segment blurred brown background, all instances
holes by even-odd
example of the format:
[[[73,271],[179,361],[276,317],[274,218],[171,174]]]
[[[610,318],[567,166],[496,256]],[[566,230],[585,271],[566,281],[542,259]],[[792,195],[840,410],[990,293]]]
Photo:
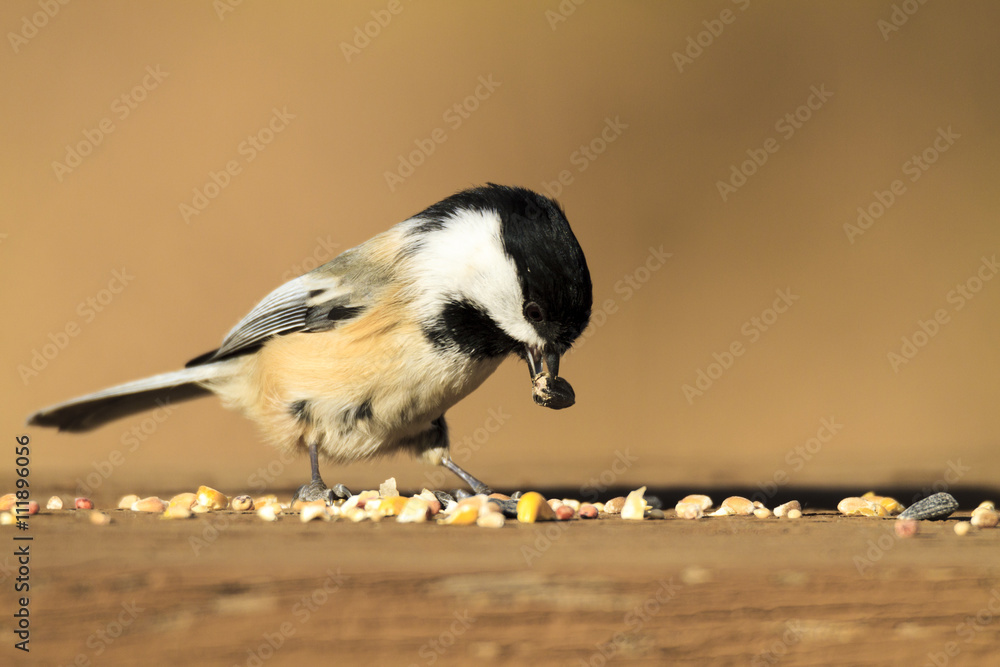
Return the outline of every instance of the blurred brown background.
[[[90,495],[181,491],[207,482],[234,493],[259,483],[258,469],[272,468],[272,488],[289,489],[306,479],[307,460],[281,463],[245,420],[209,399],[73,436],[23,426],[34,409],[109,385],[176,368],[217,344],[233,324],[272,288],[461,188],[490,181],[558,193],[592,266],[597,320],[562,369],[578,394],[578,406],[558,414],[534,406],[524,366],[509,361],[486,385],[448,414],[460,463],[498,487],[614,484],[743,485],[750,492],[771,479],[794,485],[999,484],[1000,284],[990,260],[1000,252],[997,109],[1000,105],[1000,7],[996,3],[778,2],[381,2],[214,3],[54,3],[3,2],[0,243],[4,438],[30,433],[34,489],[88,490]],[[428,469],[410,460],[325,468],[326,480],[364,489],[394,474],[403,488],[426,486]],[[0,482],[10,489],[14,451],[7,447]],[[770,313],[780,290],[793,305]],[[856,230],[860,206],[874,217]]]

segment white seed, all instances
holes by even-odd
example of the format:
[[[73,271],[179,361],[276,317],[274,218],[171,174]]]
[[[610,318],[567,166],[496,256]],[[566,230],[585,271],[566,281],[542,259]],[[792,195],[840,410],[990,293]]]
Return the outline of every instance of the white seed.
[[[769,509],[765,508],[758,508],[753,511],[754,516],[762,519],[771,517],[772,513]]]
[[[190,518],[193,514],[190,508],[185,506],[182,504],[169,504],[163,515],[163,519],[185,519]]]
[[[643,497],[646,490],[645,485],[636,490],[630,492],[626,498],[621,510],[621,518],[625,520],[643,520],[645,517],[645,502]]]
[[[694,504],[699,505],[702,511],[708,510],[713,504],[711,498],[706,495],[698,494],[692,494],[684,497],[679,503]]]
[[[58,510],[63,508],[63,503],[62,499],[58,496],[53,496],[48,499],[46,505],[46,509],[53,510]]]
[[[230,502],[231,509],[235,511],[252,511],[254,508],[254,504],[252,498],[248,495],[237,495]]]
[[[430,502],[420,497],[411,497],[406,503],[397,516],[397,523],[422,523],[427,521]]]
[[[306,523],[315,519],[320,519],[324,521],[331,521],[331,516],[327,513],[325,505],[321,502],[314,504],[311,503],[304,506],[300,512],[300,521]]]
[[[773,512],[774,516],[779,517],[786,517],[789,511],[793,509],[801,510],[801,503],[797,500],[792,500],[775,508]]]
[[[260,507],[257,511],[257,516],[266,521],[271,522],[277,521],[280,510],[280,507],[272,503],[268,503]]]
[[[954,531],[956,535],[963,536],[969,533],[972,527],[971,522],[959,522],[954,525]]]
[[[168,505],[158,497],[148,497],[134,502],[130,509],[135,512],[150,512],[161,513],[165,511]]]
[[[753,502],[746,498],[738,496],[733,496],[725,499],[720,507],[726,508],[729,513],[735,515],[748,515],[752,514],[755,508]]]
[[[993,501],[988,500],[981,502],[977,509],[983,508],[992,510],[996,509]]]
[[[492,512],[478,516],[476,523],[479,527],[489,528],[502,528],[505,524],[505,518],[503,514],[499,512]]]
[[[342,513],[345,518],[355,523],[365,521],[368,517],[365,511],[362,508],[354,507]]]
[[[703,509],[700,504],[684,502],[679,502],[675,507],[676,514],[679,518],[692,520],[701,518],[703,515]]]
[[[801,510],[795,509],[791,509],[786,513],[786,518],[791,519],[798,519],[802,517],[802,513]]]
[[[996,527],[1000,521],[1000,515],[996,512],[987,508],[978,508],[972,512],[971,524],[976,527],[982,528]]]
[[[380,485],[378,495],[384,498],[389,497],[398,496],[400,495],[397,489],[396,481],[394,477],[390,477]]]
[[[140,500],[138,496],[134,494],[129,494],[122,497],[119,501],[117,507],[120,509],[130,509],[132,505]]]
[[[111,521],[111,517],[107,514],[103,512],[99,511],[91,511],[89,518],[92,524],[97,525],[108,525]]]

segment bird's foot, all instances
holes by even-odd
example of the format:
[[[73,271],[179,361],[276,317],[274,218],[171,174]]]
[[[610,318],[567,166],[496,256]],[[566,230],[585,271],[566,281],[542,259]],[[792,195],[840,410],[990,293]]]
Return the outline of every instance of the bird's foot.
[[[328,488],[322,480],[318,478],[314,478],[311,482],[298,488],[293,496],[292,501],[293,504],[299,501],[304,502],[310,502],[318,500],[323,500],[328,505],[332,505],[336,500],[349,498],[352,494],[343,484],[336,484],[332,488]]]

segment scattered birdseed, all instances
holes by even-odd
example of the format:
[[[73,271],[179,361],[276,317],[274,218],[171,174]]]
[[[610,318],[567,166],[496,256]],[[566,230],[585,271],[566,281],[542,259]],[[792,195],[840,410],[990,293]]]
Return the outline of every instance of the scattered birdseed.
[[[254,511],[254,503],[252,499],[249,495],[238,495],[233,498],[230,503],[231,509],[235,511]]]
[[[900,519],[894,522],[894,529],[897,536],[901,538],[908,538],[914,536],[919,531],[919,522],[913,519]]]
[[[379,496],[385,498],[400,495],[397,489],[396,480],[394,477],[390,477],[379,486]]]
[[[103,512],[99,511],[91,511],[89,514],[89,519],[92,524],[101,526],[111,524],[111,517],[107,514]]]
[[[774,516],[779,517],[786,517],[789,511],[793,510],[793,509],[801,511],[801,503],[797,500],[792,500],[776,507],[773,511]]]
[[[94,509],[94,504],[92,500],[83,497],[75,498],[74,505],[75,509],[79,509],[90,510]]]
[[[644,486],[629,493],[625,500],[620,512],[621,518],[625,520],[643,520],[645,517],[646,504],[644,498],[646,487]]]
[[[748,515],[752,514],[755,508],[752,501],[744,497],[736,496],[732,496],[725,499],[718,510],[710,514],[710,516],[741,515]]]
[[[616,497],[604,503],[603,512],[609,514],[620,514],[626,502],[626,497]]]
[[[679,518],[693,520],[701,518],[704,513],[701,504],[681,501],[675,507],[675,512]]]
[[[555,520],[555,514],[542,495],[536,492],[529,492],[522,495],[517,504],[517,520],[522,523],[534,523],[537,521]]]
[[[227,508],[229,504],[229,498],[220,492],[210,487],[204,486],[200,486],[197,491],[197,504],[205,507],[211,510],[223,510]]]
[[[958,509],[958,503],[954,497],[947,493],[937,493],[916,502],[899,515],[899,519],[910,518],[920,520],[938,520],[946,518]]]
[[[678,504],[682,503],[689,504],[698,505],[702,511],[708,510],[713,504],[713,502],[709,496],[698,494],[692,494],[684,497]]]
[[[971,524],[978,528],[987,528],[996,527],[1000,521],[1000,515],[994,510],[984,507],[980,507],[973,511],[971,519]]]
[[[167,503],[157,497],[146,497],[135,502],[130,509],[135,512],[146,512],[163,513],[167,508]]]
[[[329,522],[332,519],[326,510],[325,500],[309,502],[301,509],[299,517],[301,522],[307,523],[313,520],[318,519]]]
[[[58,510],[63,508],[63,503],[62,499],[58,496],[53,496],[48,499],[46,505],[46,509],[53,510]]]
[[[562,521],[571,520],[575,515],[573,508],[567,505],[562,504],[554,510],[556,519]]]

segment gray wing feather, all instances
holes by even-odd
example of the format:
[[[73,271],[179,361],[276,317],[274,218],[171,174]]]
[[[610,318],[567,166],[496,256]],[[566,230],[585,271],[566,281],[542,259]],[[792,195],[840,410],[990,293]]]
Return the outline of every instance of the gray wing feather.
[[[328,330],[359,316],[373,303],[376,289],[389,281],[381,272],[365,271],[366,265],[356,248],[344,253],[325,265],[286,283],[269,294],[242,319],[227,335],[219,349],[190,361],[188,366],[200,365],[250,352],[258,348],[271,337],[297,332],[314,332]]]

